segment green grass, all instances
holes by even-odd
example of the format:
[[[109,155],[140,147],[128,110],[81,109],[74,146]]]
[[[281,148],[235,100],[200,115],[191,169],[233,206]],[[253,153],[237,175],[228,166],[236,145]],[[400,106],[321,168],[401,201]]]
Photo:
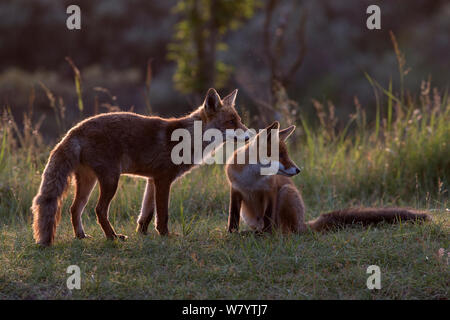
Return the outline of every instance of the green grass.
[[[439,248],[449,248],[449,238],[444,224],[446,212],[434,212],[435,223],[425,225],[383,225],[366,229],[355,227],[324,234],[254,236],[230,235],[226,232],[226,210],[202,211],[184,209],[192,217],[195,212],[200,216],[192,222],[192,229],[185,234],[180,211],[172,204],[170,230],[176,234],[168,238],[160,238],[154,230],[147,236],[134,234],[135,216],[116,202],[112,208],[112,221],[117,230],[130,236],[127,242],[107,241],[96,223],[91,205],[85,216],[86,229],[93,239],[79,240],[73,238],[67,215],[58,231],[56,245],[50,249],[43,249],[34,245],[28,219],[22,223],[3,225],[1,229],[0,246],[0,298],[27,299],[79,298],[92,299],[277,299],[422,299],[448,299],[449,271],[446,257],[438,257]],[[73,264],[79,265],[82,273],[81,290],[70,291],[66,287],[66,268]],[[374,264],[380,266],[382,274],[382,289],[371,291],[366,288],[367,267]],[[202,196],[210,203],[209,195],[206,191]],[[175,199],[182,186],[175,189]],[[192,200],[186,197],[185,201],[189,206]]]
[[[134,230],[141,195],[144,189],[144,181],[123,177],[116,198],[111,207],[111,220],[117,231],[129,235],[128,242],[106,241],[96,221],[93,209],[97,194],[93,195],[84,216],[86,231],[94,238],[83,240],[74,240],[68,214],[64,215],[62,223],[58,228],[55,246],[49,249],[41,249],[34,244],[30,226],[32,220],[28,211],[0,226],[0,298],[25,299],[81,298],[88,299],[196,299],[250,298],[255,299],[443,299],[448,298],[449,270],[447,258],[438,256],[439,249],[444,248],[447,252],[450,245],[448,234],[448,214],[443,207],[432,213],[435,221],[431,224],[382,225],[368,229],[354,227],[324,234],[249,236],[226,233],[227,209],[227,191],[221,166],[198,169],[176,183],[172,196],[169,228],[175,234],[168,238],[160,238],[154,230],[147,236],[137,235]],[[371,291],[366,288],[367,267],[374,264],[380,266],[382,274],[382,289]],[[74,263],[82,270],[81,290],[68,290],[66,286],[66,268]],[[308,217],[316,216],[320,211],[334,208],[334,199],[324,195],[320,202],[310,206]],[[64,212],[66,212],[71,199],[66,199]],[[308,198],[306,202],[315,202]]]
[[[83,216],[85,230],[94,238],[83,240],[74,240],[68,212],[73,190],[64,203],[62,222],[57,231],[55,246],[44,249],[36,246],[32,238],[30,205],[40,183],[40,177],[51,147],[42,142],[38,124],[31,123],[31,116],[24,115],[24,129],[19,129],[9,111],[5,112],[1,122],[0,135],[0,299],[65,299],[70,298],[99,299],[248,299],[449,299],[449,238],[450,131],[450,102],[445,94],[423,90],[417,99],[407,98],[404,103],[394,95],[391,81],[387,90],[368,76],[374,90],[385,97],[386,106],[378,96],[376,123],[368,123],[363,109],[357,104],[356,112],[344,130],[336,130],[332,109],[328,115],[317,101],[317,108],[322,110],[319,127],[303,118],[298,121],[297,137],[289,143],[291,158],[305,170],[293,180],[302,191],[307,208],[307,220],[316,217],[322,212],[352,206],[406,206],[430,211],[435,221],[425,224],[380,225],[364,229],[357,226],[323,234],[283,235],[248,236],[227,233],[228,189],[222,166],[208,166],[199,168],[175,183],[171,196],[169,228],[173,235],[168,238],[158,236],[153,229],[148,236],[140,236],[134,232],[145,184],[143,180],[123,177],[110,210],[110,218],[116,231],[130,236],[127,242],[107,241],[96,221],[93,209],[99,192],[96,187]],[[82,268],[81,290],[67,290],[67,267],[74,264]],[[381,269],[381,290],[367,290],[368,265],[378,265]]]

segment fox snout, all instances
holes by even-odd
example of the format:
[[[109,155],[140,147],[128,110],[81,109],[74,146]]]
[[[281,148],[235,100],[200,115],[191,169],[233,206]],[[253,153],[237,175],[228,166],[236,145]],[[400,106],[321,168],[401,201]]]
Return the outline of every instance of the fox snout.
[[[300,173],[301,170],[297,167],[298,166],[293,165],[287,168],[281,163],[279,163],[278,174],[284,175],[290,177],[294,176]]]

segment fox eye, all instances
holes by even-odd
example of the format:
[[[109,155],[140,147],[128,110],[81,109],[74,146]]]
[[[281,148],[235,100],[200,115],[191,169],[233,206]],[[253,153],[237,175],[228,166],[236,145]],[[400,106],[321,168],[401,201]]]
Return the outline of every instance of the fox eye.
[[[232,125],[234,125],[235,121],[233,120],[229,120],[228,123]]]

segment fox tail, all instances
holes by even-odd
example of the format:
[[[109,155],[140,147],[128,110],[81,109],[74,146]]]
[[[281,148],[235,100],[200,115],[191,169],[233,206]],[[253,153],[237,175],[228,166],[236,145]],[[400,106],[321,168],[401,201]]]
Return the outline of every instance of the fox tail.
[[[382,222],[393,223],[397,223],[400,221],[416,221],[420,222],[427,221],[431,221],[431,216],[424,212],[402,208],[361,208],[357,209],[347,209],[335,211],[323,214],[320,215],[317,219],[307,222],[307,224],[313,231],[322,231],[331,229],[342,226],[355,224],[370,225],[376,224]]]
[[[33,214],[33,229],[35,242],[41,245],[48,246],[52,244],[57,226],[61,217],[61,205],[72,174],[79,161],[80,147],[76,141],[67,137],[60,142],[52,151],[43,173],[39,190],[33,201],[31,209]]]

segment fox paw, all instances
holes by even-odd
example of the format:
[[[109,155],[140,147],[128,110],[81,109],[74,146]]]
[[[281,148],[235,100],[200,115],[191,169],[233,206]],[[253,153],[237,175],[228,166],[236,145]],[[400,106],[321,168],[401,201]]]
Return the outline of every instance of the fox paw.
[[[148,225],[146,227],[144,224],[140,223],[138,223],[136,230],[136,232],[143,235],[147,235]]]
[[[121,234],[117,234],[116,237],[118,239],[122,241],[125,241],[129,238],[125,235]]]
[[[83,233],[81,234],[77,234],[76,237],[78,239],[92,238],[93,237],[87,234]]]
[[[160,236],[169,236],[169,232],[168,229],[160,229],[156,228],[157,231]]]

